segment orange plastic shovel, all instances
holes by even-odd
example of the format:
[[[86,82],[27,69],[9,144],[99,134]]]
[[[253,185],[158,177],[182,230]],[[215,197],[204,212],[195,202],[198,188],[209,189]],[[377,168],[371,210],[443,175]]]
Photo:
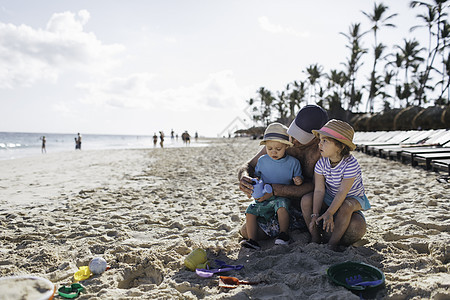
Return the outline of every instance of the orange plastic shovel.
[[[219,287],[228,288],[235,288],[239,285],[245,284],[249,285],[253,285],[261,283],[262,282],[256,282],[242,281],[237,278],[233,277],[223,276],[219,276]]]

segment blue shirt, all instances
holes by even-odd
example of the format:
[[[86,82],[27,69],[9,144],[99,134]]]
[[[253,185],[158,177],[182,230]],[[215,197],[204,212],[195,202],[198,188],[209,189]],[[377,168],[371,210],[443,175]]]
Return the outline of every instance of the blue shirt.
[[[289,185],[293,183],[293,177],[299,176],[303,179],[301,167],[300,163],[297,159],[293,157],[288,155],[278,160],[274,160],[267,154],[260,157],[255,168],[255,175],[263,180],[264,183],[281,184]]]

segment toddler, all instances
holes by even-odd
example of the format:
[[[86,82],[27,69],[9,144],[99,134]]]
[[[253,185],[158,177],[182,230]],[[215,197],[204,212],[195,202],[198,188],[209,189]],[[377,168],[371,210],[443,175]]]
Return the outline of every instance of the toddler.
[[[303,179],[300,162],[295,158],[285,154],[287,148],[293,145],[287,132],[287,127],[279,123],[272,123],[267,128],[265,132],[264,137],[260,144],[265,145],[267,153],[259,158],[255,168],[255,176],[261,179],[266,184],[282,184],[287,185],[291,184],[300,185],[303,183]],[[257,250],[261,248],[256,240],[258,225],[258,218],[262,218],[268,220],[276,214],[280,225],[280,232],[275,241],[276,245],[284,244],[288,244],[290,239],[288,232],[289,226],[289,199],[275,196],[272,189],[272,196],[263,202],[260,198],[253,200],[246,210],[246,219],[248,239],[242,242],[242,246]]]

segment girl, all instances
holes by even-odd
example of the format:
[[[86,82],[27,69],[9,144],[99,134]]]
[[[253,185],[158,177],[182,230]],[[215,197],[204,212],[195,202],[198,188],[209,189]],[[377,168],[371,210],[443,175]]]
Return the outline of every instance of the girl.
[[[331,236],[328,242],[329,248],[336,250],[341,239],[348,227],[353,214],[370,208],[370,204],[365,194],[360,167],[356,159],[349,153],[357,147],[353,144],[354,129],[347,123],[339,120],[332,119],[328,122],[319,130],[311,131],[320,139],[319,146],[321,157],[315,166],[314,175],[315,186],[313,197],[305,197],[302,202],[302,210],[305,220],[312,237],[312,241],[318,243],[322,242],[322,237],[318,222],[323,221],[322,230],[326,232],[331,232]]]

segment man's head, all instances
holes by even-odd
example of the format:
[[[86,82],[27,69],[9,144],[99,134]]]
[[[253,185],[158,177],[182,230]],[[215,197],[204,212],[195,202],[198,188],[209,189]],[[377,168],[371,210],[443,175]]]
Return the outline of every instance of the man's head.
[[[317,130],[323,127],[323,126],[328,120],[328,114],[324,109],[319,106],[315,105],[307,105],[298,112],[296,118],[292,122],[287,132],[290,135],[302,144],[307,144],[313,140],[315,136],[312,132],[312,130]]]

